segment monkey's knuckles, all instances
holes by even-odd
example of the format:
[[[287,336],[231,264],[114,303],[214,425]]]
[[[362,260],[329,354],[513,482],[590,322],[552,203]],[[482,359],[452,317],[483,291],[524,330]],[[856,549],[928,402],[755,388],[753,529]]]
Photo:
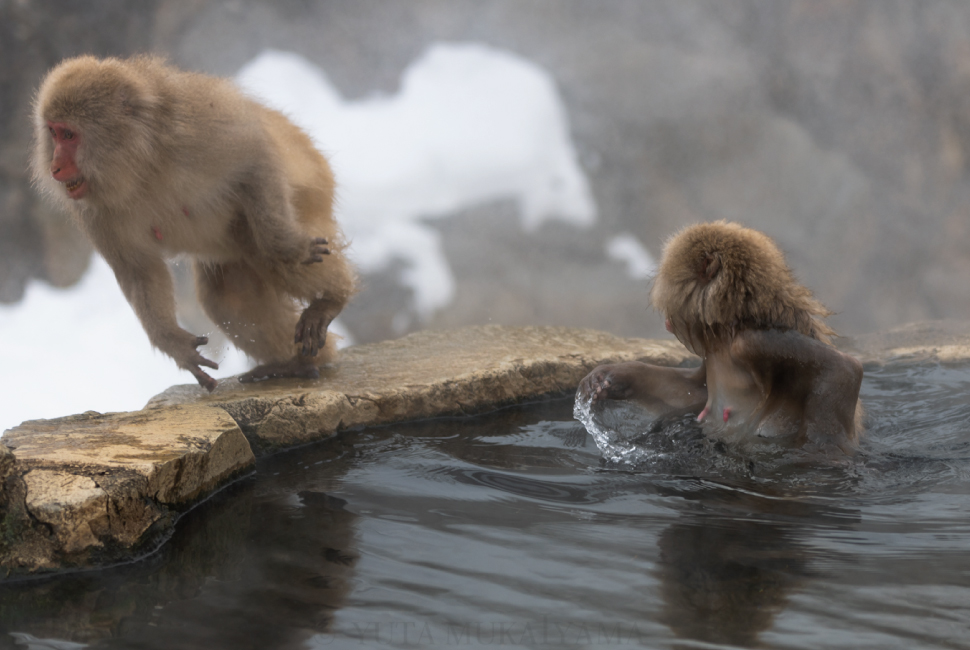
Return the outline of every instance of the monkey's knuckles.
[[[592,398],[594,402],[599,402],[607,400],[623,400],[629,398],[630,388],[630,383],[624,380],[611,371],[597,375],[593,380],[591,387]]]
[[[331,253],[330,249],[323,245],[315,244],[311,246],[309,256],[301,263],[306,264],[311,264],[323,262],[324,256],[332,254]]]
[[[579,387],[579,391],[582,396],[595,402],[604,399],[603,391],[608,387],[608,383],[603,374],[594,370],[584,378]]]

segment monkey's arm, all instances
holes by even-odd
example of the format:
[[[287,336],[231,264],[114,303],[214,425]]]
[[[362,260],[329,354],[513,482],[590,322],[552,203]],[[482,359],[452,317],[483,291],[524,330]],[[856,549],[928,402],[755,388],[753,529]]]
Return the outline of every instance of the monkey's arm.
[[[141,322],[153,346],[172,357],[180,368],[190,371],[201,385],[211,392],[215,387],[217,382],[199,367],[202,366],[217,369],[219,365],[203,357],[195,348],[207,342],[207,337],[194,335],[182,329],[176,321],[173,285],[170,273],[163,259],[154,255],[142,253],[137,261],[118,254],[104,254],[104,249],[99,246],[112,269],[125,296]]]
[[[824,451],[836,448],[846,453],[853,453],[859,430],[858,417],[861,413],[859,396],[864,370],[858,360],[823,343],[794,331],[767,330],[763,331],[748,330],[738,335],[732,344],[731,355],[746,367],[762,385],[767,397],[766,404],[770,409],[783,411],[789,415],[802,415],[799,437],[808,447]]]
[[[663,413],[675,410],[700,410],[707,401],[706,369],[704,364],[697,368],[674,368],[658,366],[635,361],[599,366],[583,379],[578,392],[585,397],[591,397],[594,402],[608,399],[636,401],[652,411]]]

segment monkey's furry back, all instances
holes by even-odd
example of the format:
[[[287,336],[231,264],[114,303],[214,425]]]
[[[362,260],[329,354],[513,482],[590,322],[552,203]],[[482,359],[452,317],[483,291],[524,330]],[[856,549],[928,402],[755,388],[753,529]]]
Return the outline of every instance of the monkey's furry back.
[[[727,221],[689,225],[667,241],[651,294],[652,304],[669,318],[675,330],[690,338],[704,343],[706,349],[730,339],[739,331],[747,329],[765,330],[772,329],[794,330],[827,343],[835,333],[822,319],[832,314],[812,294],[810,290],[796,281],[780,250],[771,238],[758,231]]]

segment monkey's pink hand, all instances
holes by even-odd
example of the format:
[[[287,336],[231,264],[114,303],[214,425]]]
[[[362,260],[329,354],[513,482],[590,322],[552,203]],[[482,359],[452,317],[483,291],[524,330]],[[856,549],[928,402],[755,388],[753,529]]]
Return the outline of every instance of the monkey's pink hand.
[[[331,252],[328,246],[328,240],[325,238],[314,238],[310,240],[309,257],[302,262],[304,264],[310,264],[322,262],[324,255],[329,255]]]
[[[218,364],[205,358],[194,348],[208,343],[208,338],[204,336],[199,336],[194,338],[193,348],[189,354],[183,359],[177,359],[178,365],[192,373],[200,385],[211,393],[215,388],[218,382],[210,376],[199,367],[203,366],[214,369],[218,369]]]
[[[580,394],[585,398],[589,398],[594,402],[610,399],[617,400],[622,400],[630,398],[633,392],[633,383],[632,379],[621,364],[599,366],[586,376],[582,381],[579,387]]]

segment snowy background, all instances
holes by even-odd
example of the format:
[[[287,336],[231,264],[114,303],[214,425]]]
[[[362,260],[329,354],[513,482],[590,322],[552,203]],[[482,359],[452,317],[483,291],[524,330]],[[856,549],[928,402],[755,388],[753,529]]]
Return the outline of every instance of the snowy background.
[[[337,212],[361,270],[361,290],[339,318],[355,343],[379,341],[416,331],[484,323],[589,327],[623,336],[666,337],[662,319],[649,308],[647,276],[666,238],[689,223],[727,218],[764,231],[778,241],[797,276],[833,311],[832,326],[849,337],[928,319],[970,320],[970,47],[970,3],[944,0],[917,3],[718,0],[616,0],[436,0],[405,2],[101,0],[83,3],[0,3],[0,150],[0,428],[25,417],[139,406],[161,387],[192,379],[151,350],[123,301],[114,316],[102,305],[118,292],[110,276],[89,263],[90,246],[32,190],[26,173],[31,99],[44,72],[62,58],[89,52],[101,56],[154,52],[187,69],[234,77],[285,109],[310,130],[339,173]],[[190,302],[191,282],[183,264],[175,272],[186,328],[202,334],[212,329]],[[62,298],[52,287],[74,287],[76,298]]]
[[[566,112],[551,76],[538,66],[509,52],[475,44],[435,44],[404,71],[398,94],[348,101],[342,98],[321,69],[297,54],[267,49],[239,71],[236,81],[252,95],[282,111],[307,131],[331,161],[339,184],[336,215],[351,243],[350,256],[364,275],[382,272],[396,262],[409,302],[395,318],[401,332],[428,318],[454,298],[455,280],[438,233],[429,223],[484,203],[507,200],[515,204],[523,231],[531,233],[550,220],[588,229],[596,222],[596,207],[570,138]],[[54,417],[91,410],[102,412],[139,409],[154,395],[174,384],[193,382],[190,374],[179,370],[171,359],[153,350],[106,263],[97,255],[79,285],[64,291],[34,280],[20,303],[0,307],[0,338],[23,343],[0,347],[0,430],[29,419]],[[631,278],[642,279],[652,272],[654,260],[634,235],[622,234],[608,240],[606,254],[625,265]],[[251,362],[216,336],[203,353],[221,363],[216,378],[243,372]],[[354,341],[354,332],[336,323],[348,343]]]
[[[282,111],[308,132],[331,161],[338,184],[337,218],[352,243],[351,256],[363,274],[384,271],[395,260],[403,262],[403,283],[413,291],[416,314],[425,320],[452,300],[455,283],[437,233],[424,220],[446,217],[474,205],[507,198],[515,201],[525,228],[533,231],[545,221],[557,219],[585,227],[594,224],[595,209],[586,178],[579,167],[569,135],[564,108],[549,74],[520,57],[485,46],[470,44],[435,44],[405,71],[398,95],[345,102],[321,70],[297,54],[267,50],[241,70],[236,80],[253,95]]]

